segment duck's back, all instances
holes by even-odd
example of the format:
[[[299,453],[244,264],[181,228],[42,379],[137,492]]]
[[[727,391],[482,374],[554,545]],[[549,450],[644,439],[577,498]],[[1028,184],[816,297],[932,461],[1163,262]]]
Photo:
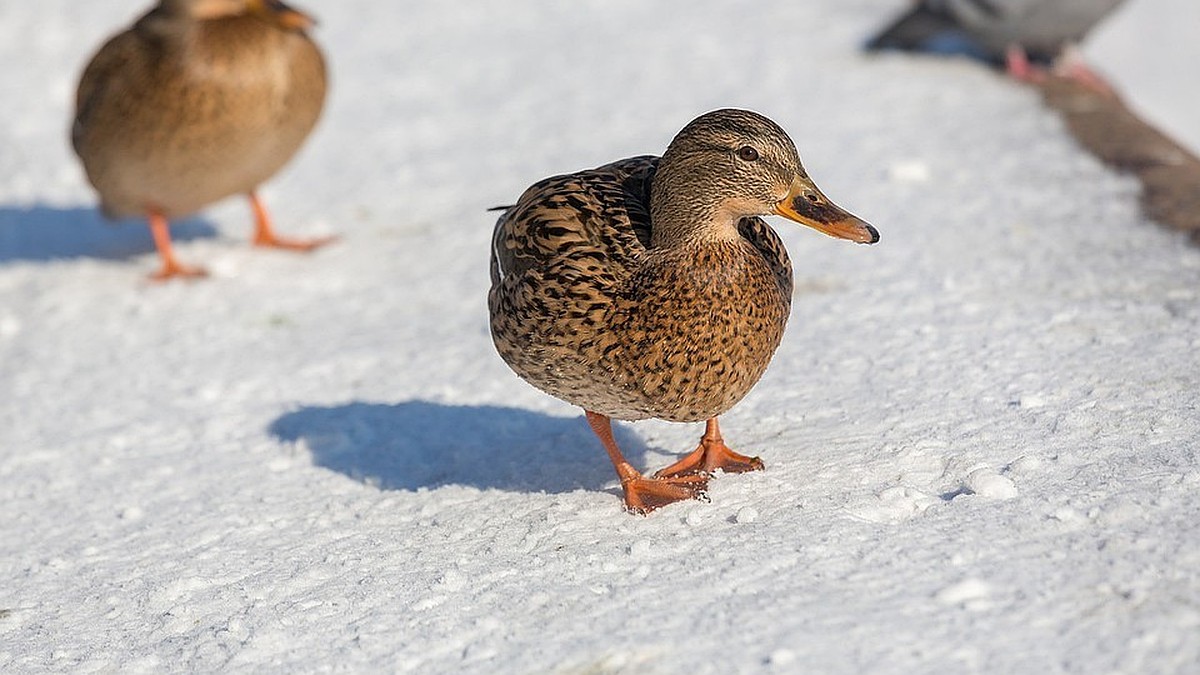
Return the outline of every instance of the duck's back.
[[[189,35],[159,22],[153,12],[103,46],[83,73],[77,96],[77,111],[72,133],[73,144],[109,216],[130,216],[153,206],[169,217],[189,214],[222,197],[250,191],[269,178],[293,156],[315,124],[323,106],[326,82],[325,66],[318,47],[301,31],[286,31],[254,17],[235,17],[199,22]]]
[[[759,218],[741,220],[739,241],[670,251],[652,249],[648,196],[659,158],[639,156],[587,171],[546,179],[530,187],[498,220],[493,241],[490,307],[493,338],[501,357],[523,378],[544,391],[576,405],[623,420],[655,417],[676,421],[695,421],[717,416],[742,398],[761,376],[780,341],[790,307],[792,270],[785,251],[776,234]]]

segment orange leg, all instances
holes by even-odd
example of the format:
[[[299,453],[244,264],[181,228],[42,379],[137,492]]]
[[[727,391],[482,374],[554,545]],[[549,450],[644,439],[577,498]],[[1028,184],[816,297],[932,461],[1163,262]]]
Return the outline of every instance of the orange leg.
[[[656,478],[669,478],[698,474],[709,475],[719,469],[727,473],[740,473],[764,469],[764,463],[757,457],[749,457],[736,453],[726,446],[720,433],[716,417],[706,421],[706,430],[696,450],[670,466],[663,469],[655,474]]]
[[[704,497],[707,484],[707,476],[694,475],[666,478],[646,478],[626,461],[613,438],[610,419],[606,416],[585,410],[589,424],[606,449],[620,479],[625,498],[626,510],[638,514],[645,514],[673,502]]]
[[[147,216],[152,235],[162,263],[162,268],[157,272],[151,275],[151,279],[162,281],[175,277],[186,278],[194,278],[206,276],[207,272],[203,268],[183,265],[175,257],[171,241],[168,221],[162,213],[155,209],[149,209]]]
[[[256,192],[250,192],[248,195],[254,212],[256,228],[254,238],[252,243],[256,246],[271,247],[299,251],[310,251],[334,241],[336,237],[330,236],[307,239],[286,238],[278,236],[274,230],[271,217]]]

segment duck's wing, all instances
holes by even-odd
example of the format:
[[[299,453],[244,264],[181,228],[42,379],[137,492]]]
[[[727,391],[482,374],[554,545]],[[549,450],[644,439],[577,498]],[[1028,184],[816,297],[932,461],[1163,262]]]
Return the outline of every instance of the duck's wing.
[[[529,187],[515,205],[507,209],[498,219],[493,236],[491,275],[494,288],[509,279],[532,273],[540,275],[551,274],[576,280],[591,278],[598,285],[613,283],[625,277],[644,253],[649,243],[649,183],[658,162],[658,157],[642,156],[623,160],[591,170],[547,178]]]
[[[85,136],[97,114],[98,107],[104,105],[105,101],[114,96],[120,97],[125,75],[131,71],[133,64],[140,62],[139,52],[142,48],[138,36],[132,31],[123,31],[113,37],[100,48],[84,70],[76,92],[76,111],[71,131],[72,145],[77,154],[82,154]]]
[[[165,11],[160,7],[155,7],[142,16],[128,29],[116,34],[102,45],[85,68],[76,91],[76,112],[72,127],[72,144],[78,154],[82,153],[83,137],[104,106],[129,106],[127,88],[153,86],[150,68],[164,61],[171,36],[181,30],[178,22],[165,19]]]
[[[770,269],[784,297],[791,298],[793,289],[793,269],[790,258],[780,237],[765,221],[758,217],[742,218],[738,224],[739,233],[758,251]]]

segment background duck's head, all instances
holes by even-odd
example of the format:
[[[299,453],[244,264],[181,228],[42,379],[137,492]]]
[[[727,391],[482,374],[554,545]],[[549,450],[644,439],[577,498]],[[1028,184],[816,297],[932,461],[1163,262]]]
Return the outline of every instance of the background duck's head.
[[[880,236],[874,228],[826,199],[804,170],[794,144],[783,128],[762,115],[747,110],[721,109],[701,115],[682,129],[671,142],[663,156],[652,185],[651,208],[656,245],[675,239],[731,238],[737,236],[737,222],[744,217],[777,214],[830,235],[862,243],[875,243]]]
[[[306,30],[315,24],[314,20],[307,14],[279,0],[161,0],[160,7],[171,15],[184,16],[194,20],[206,20],[242,16],[256,16],[285,29],[292,30]]]

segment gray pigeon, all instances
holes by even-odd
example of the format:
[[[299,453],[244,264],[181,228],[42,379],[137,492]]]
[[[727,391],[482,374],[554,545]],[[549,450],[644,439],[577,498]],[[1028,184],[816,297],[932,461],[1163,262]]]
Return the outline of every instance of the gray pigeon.
[[[1035,63],[1046,64],[1055,62],[1065,49],[1080,41],[1088,31],[1119,5],[1124,0],[917,0],[912,8],[866,44],[867,49],[876,50],[891,49],[966,54],[997,64],[1008,62],[1012,71],[1012,58],[1025,58]]]

